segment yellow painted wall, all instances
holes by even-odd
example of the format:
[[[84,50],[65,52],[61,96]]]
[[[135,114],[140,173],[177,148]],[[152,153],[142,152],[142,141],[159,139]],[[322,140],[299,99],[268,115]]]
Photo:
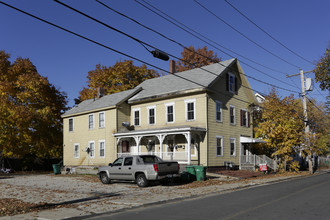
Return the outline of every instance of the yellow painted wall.
[[[250,87],[247,81],[244,76],[236,74],[236,76],[239,77],[238,82],[244,85],[239,87],[237,95],[226,91],[226,80],[220,80],[213,85],[213,89],[218,92],[210,94],[208,101],[208,166],[223,166],[225,161],[229,161],[233,162],[237,165],[239,165],[240,145],[240,136],[252,136],[252,126],[248,127],[244,127],[240,125],[240,109],[248,110],[248,103],[251,103],[253,100],[253,94],[248,94],[252,92],[243,86]],[[216,145],[216,137],[220,135],[223,139],[223,156],[217,156]],[[217,122],[216,117],[216,101],[220,101],[222,104],[222,122]],[[230,118],[229,109],[230,105],[235,107],[236,122],[235,126],[230,124]],[[230,156],[230,138],[236,138],[236,156]],[[252,122],[251,117],[249,122]],[[225,78],[225,74],[223,77]],[[241,101],[244,100],[245,102]]]
[[[111,109],[100,112],[105,112],[105,128],[99,128],[99,112],[95,112],[87,114],[72,117],[74,121],[74,128],[73,132],[69,132],[69,117],[63,119],[64,141],[64,153],[63,151],[64,165],[67,166],[77,166],[84,165],[95,166],[104,165],[112,161],[116,158],[115,141],[113,134],[116,130],[116,122],[117,124],[116,115],[116,109]],[[89,145],[89,141],[94,141],[95,145],[95,155],[93,158],[89,157],[85,150]],[[104,139],[105,143],[105,157],[99,157],[99,141]],[[88,115],[93,113],[94,117],[94,128],[89,130],[88,125]],[[75,143],[80,145],[79,154],[79,158],[74,158],[74,147]]]
[[[131,122],[132,126],[134,123],[133,119],[134,109],[140,109],[140,126],[135,126],[135,130],[151,129],[169,127],[188,126],[192,126],[205,128],[206,126],[206,94],[204,93],[202,94],[191,95],[187,96],[174,98],[152,102],[149,102],[141,104],[132,104],[131,109]],[[185,100],[192,100],[196,100],[196,120],[190,121],[186,121],[185,108]],[[166,123],[166,109],[164,105],[168,103],[174,103],[175,113],[175,123]],[[155,106],[156,110],[156,122],[153,126],[148,124],[148,107]]]

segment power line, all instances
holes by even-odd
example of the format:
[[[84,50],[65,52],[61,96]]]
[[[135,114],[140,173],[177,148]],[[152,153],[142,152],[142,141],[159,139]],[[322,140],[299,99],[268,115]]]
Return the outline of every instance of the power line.
[[[227,22],[214,13],[199,2],[196,0],[194,0],[199,6],[203,8],[208,12],[214,16],[219,20],[221,21],[235,31],[248,40],[254,44],[268,53],[279,59],[288,64],[294,67],[299,68],[301,68],[300,67],[284,59],[267,49],[250,38],[237,29]]]
[[[274,37],[258,25],[254,22],[248,17],[244,14],[238,9],[226,0],[224,0],[224,1],[240,14],[245,18],[251,23],[254,25],[260,30],[272,39],[292,53],[305,61],[313,65],[314,65],[313,62],[310,61],[300,55],[289,48]]]
[[[167,21],[193,36],[207,44],[215,48],[231,57],[233,57],[232,55],[224,51],[213,45],[201,38],[197,36],[189,31],[178,25],[172,21],[165,17],[155,11],[156,10],[168,17],[169,17],[174,20],[175,20],[165,13],[155,7],[149,3],[148,3],[143,0],[142,1],[149,5],[151,7],[155,9],[155,10],[152,9],[142,3],[137,0],[135,0],[136,2],[152,12],[161,17]],[[294,86],[286,82],[276,78],[254,67],[250,65],[243,61],[239,61],[242,63],[259,72],[271,78],[289,86],[294,87]],[[297,93],[296,91],[295,93]]]
[[[57,0],[54,1],[78,13],[86,17],[91,19],[96,22],[101,24],[109,28],[126,36],[142,44],[146,45],[155,49],[157,50],[159,49],[143,41],[121,31],[103,22],[84,13],[68,5]],[[280,89],[295,93],[295,91],[284,88],[268,83],[262,81],[250,76],[248,76],[248,77],[260,82],[267,84]],[[196,66],[195,64],[192,64],[175,56],[171,54],[167,54],[175,58],[184,61],[182,62],[187,62],[188,64]],[[205,71],[215,75],[218,76],[218,75],[201,67],[198,67],[201,69]],[[252,88],[246,87],[247,88],[252,90]],[[227,67],[222,64],[223,66],[227,68]],[[244,85],[241,86],[245,87]],[[149,51],[148,48],[147,50]],[[245,73],[244,75],[246,75]],[[255,89],[254,91],[256,91]],[[260,91],[259,93],[261,93]]]
[[[212,43],[217,45],[222,48],[234,54],[247,60],[260,66],[275,72],[286,74],[285,72],[266,66],[256,61],[249,58],[230,49],[218,43],[207,37],[206,36],[199,33],[186,25],[174,18],[157,8],[151,4],[142,0],[143,2],[166,16],[182,26],[189,30],[190,31],[188,31],[176,24],[159,14],[146,6],[137,0],[134,1],[149,10],[161,17],[174,25],[190,34],[200,40],[217,49],[223,53],[229,55],[227,56],[233,57],[232,55],[220,49],[213,45],[198,37],[199,36],[203,38]],[[194,35],[193,33],[197,34],[198,36]]]
[[[76,36],[81,38],[98,45],[115,52],[128,57],[132,59],[151,66],[157,69],[165,72],[170,73],[170,72],[161,68],[144,61],[132,56],[112,48],[91,39],[83,36],[67,29],[48,21],[24,11],[1,1],[0,2],[0,3],[4,5],[20,12],[34,18],[47,24],[62,30]],[[250,105],[254,103],[249,102],[233,96],[227,94],[217,90],[213,89],[209,89],[209,90],[219,94],[221,94],[230,98],[232,98]],[[205,87],[205,85],[203,85],[183,77],[176,74],[171,74],[174,76],[190,82],[200,86]]]
[[[159,35],[172,42],[177,44],[185,49],[186,49],[194,53],[204,57],[212,61],[214,61],[212,59],[204,55],[192,50],[180,43],[175,40],[170,38],[155,30],[149,27],[122,13],[99,1],[100,0],[95,0],[99,3],[108,9],[128,19],[145,28]],[[239,71],[238,72],[238,73],[250,78],[254,80],[265,84],[271,86],[284,90],[291,92],[298,93],[295,91],[291,90],[277,86],[273,84],[265,82],[261,80],[255,78]],[[206,70],[205,70],[201,67],[199,67],[199,68],[210,73],[214,75],[218,75]],[[219,63],[217,64],[224,66],[225,68],[229,67],[221,63],[216,62]],[[185,62],[186,62],[191,65],[195,65],[184,60],[182,61]],[[245,88],[252,89],[248,87],[247,87]],[[179,58],[179,60],[183,60],[181,59]],[[262,92],[257,91],[260,93]]]

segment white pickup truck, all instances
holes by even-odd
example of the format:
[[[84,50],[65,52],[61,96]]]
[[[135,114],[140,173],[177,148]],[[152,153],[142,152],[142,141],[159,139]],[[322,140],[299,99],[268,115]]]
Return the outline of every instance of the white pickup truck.
[[[155,181],[164,179],[179,173],[180,167],[178,162],[169,162],[163,161],[159,157],[152,155],[140,155],[138,156],[128,156],[120,157],[108,166],[100,167],[98,169],[98,175],[100,179],[103,184],[109,184],[113,180],[120,180],[135,181],[139,187],[146,187],[149,181]]]

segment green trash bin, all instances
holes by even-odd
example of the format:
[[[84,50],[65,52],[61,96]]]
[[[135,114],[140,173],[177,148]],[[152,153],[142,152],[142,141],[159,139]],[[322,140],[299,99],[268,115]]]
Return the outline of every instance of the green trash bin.
[[[196,173],[196,177],[197,181],[204,181],[206,178],[206,167],[202,166],[194,166],[195,168]]]
[[[195,167],[193,166],[188,166],[187,165],[186,170],[189,176],[189,181],[193,181],[196,180],[196,174]]]
[[[60,165],[58,164],[52,164],[53,169],[54,173],[54,175],[59,174],[61,174]]]

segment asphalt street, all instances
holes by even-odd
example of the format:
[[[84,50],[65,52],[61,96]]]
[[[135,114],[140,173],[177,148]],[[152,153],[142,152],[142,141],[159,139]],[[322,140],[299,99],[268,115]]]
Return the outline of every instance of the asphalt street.
[[[85,217],[82,219],[121,219],[119,220],[143,219],[147,220],[152,219],[162,220],[177,219],[252,219],[300,219],[330,219],[330,172],[324,172],[323,174],[300,178],[273,184],[266,185],[219,194],[200,198],[161,204],[151,206],[128,210],[118,213],[112,213]]]

